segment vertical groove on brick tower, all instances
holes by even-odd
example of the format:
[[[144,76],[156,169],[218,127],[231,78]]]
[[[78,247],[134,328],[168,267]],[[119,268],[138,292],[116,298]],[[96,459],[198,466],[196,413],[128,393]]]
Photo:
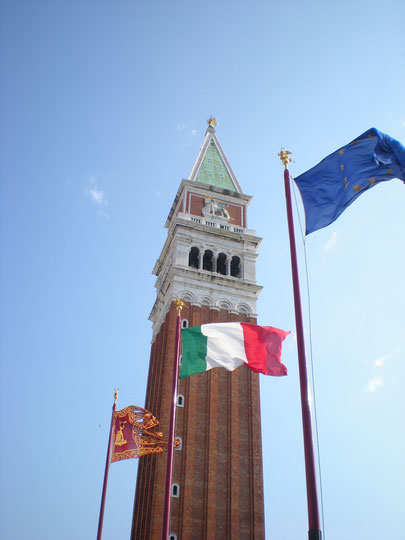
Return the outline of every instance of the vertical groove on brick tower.
[[[156,276],[157,297],[150,318],[153,323],[153,334],[145,405],[160,421],[162,431],[168,431],[172,369],[174,349],[176,312],[173,300],[179,296],[186,301],[181,317],[191,326],[214,322],[240,321],[255,323],[257,315],[257,298],[262,288],[256,284],[255,265],[260,238],[246,226],[247,207],[252,197],[243,193],[216,137],[211,120],[203,144],[189,179],[182,181],[167,220],[168,237],[153,271]],[[171,498],[170,534],[178,540],[264,540],[264,516],[259,384],[258,375],[242,366],[231,373],[219,368],[178,381],[178,392],[183,398],[183,405],[177,407],[176,436],[182,439],[182,448],[174,451],[173,482],[180,486],[179,496]],[[148,455],[139,460],[131,540],[161,540],[166,455]]]

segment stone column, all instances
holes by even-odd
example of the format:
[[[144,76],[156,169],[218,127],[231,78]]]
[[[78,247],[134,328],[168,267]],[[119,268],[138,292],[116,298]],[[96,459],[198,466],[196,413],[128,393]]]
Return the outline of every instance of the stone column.
[[[239,267],[239,278],[242,279],[244,278],[244,266],[242,260],[240,260]]]
[[[217,255],[213,255],[212,260],[212,272],[217,272],[217,260],[218,256]]]

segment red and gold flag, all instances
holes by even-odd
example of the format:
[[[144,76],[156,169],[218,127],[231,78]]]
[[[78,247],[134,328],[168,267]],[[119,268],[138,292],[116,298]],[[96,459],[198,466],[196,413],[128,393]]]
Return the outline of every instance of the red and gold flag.
[[[137,458],[149,454],[159,454],[167,451],[167,441],[163,439],[163,433],[154,430],[160,423],[150,412],[137,406],[129,406],[122,410],[114,412],[113,439],[113,446],[111,462],[116,462],[124,459]],[[179,441],[175,440],[175,446],[179,446]]]

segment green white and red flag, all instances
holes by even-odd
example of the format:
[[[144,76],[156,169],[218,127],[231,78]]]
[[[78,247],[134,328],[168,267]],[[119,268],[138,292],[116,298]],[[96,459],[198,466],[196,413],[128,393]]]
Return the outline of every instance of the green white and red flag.
[[[287,374],[287,370],[281,361],[282,342],[290,332],[268,326],[261,326],[249,323],[229,322],[205,324],[181,330],[183,347],[180,378],[184,378],[193,374],[204,372],[217,367],[222,367],[231,371],[244,364],[255,372],[275,376],[282,376]]]

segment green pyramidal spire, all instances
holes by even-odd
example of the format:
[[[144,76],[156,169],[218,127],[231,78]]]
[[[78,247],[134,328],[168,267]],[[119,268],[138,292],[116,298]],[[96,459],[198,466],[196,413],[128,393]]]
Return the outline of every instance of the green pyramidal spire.
[[[207,130],[204,142],[189,179],[192,180],[224,189],[227,189],[232,191],[241,192],[240,187],[215,135],[215,131],[213,127],[215,119],[208,120],[209,126]]]
[[[196,178],[197,181],[233,191],[237,191],[237,190],[225,165],[213,139],[211,139]]]

